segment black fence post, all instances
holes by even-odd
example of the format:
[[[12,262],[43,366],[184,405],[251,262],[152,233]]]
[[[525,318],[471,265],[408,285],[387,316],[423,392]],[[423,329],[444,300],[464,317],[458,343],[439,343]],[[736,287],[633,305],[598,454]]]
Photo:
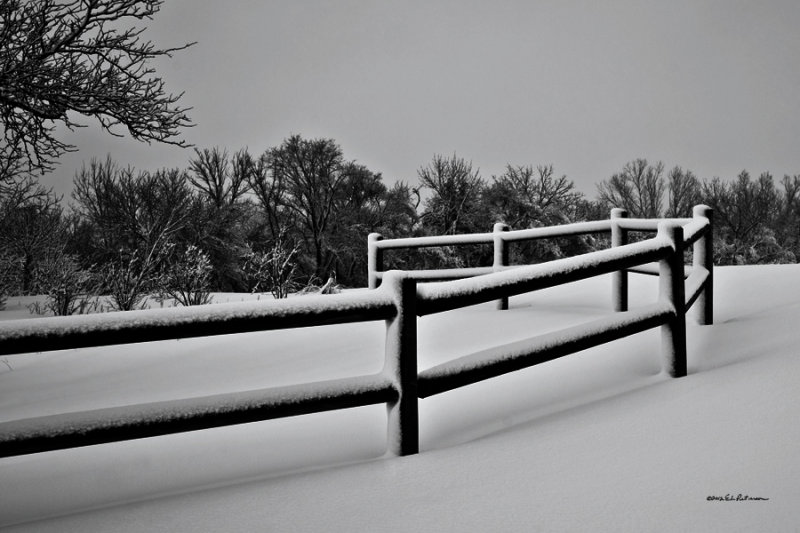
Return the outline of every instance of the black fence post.
[[[419,450],[417,363],[417,326],[416,303],[416,281],[405,272],[391,271],[385,274],[382,285],[391,291],[397,310],[396,316],[386,321],[386,346],[384,371],[393,381],[399,398],[387,405],[388,417],[388,453],[397,456],[416,454]]]
[[[660,297],[662,301],[666,300],[674,309],[675,313],[661,328],[663,365],[666,372],[672,377],[681,377],[687,375],[687,361],[685,311],[684,256],[683,228],[679,224],[668,222],[660,222],[658,230],[659,236],[668,239],[672,245],[673,249],[669,256],[661,260],[659,267]]]
[[[625,270],[620,270],[612,273],[612,289],[613,309],[617,312],[628,311],[628,272]],[[615,208],[611,210],[610,217],[612,222],[611,227],[611,246],[614,247],[622,246],[628,243],[628,234],[627,230],[619,226],[617,219],[628,217],[628,213],[625,209]]]
[[[376,243],[384,238],[378,233],[370,233],[368,236],[368,287],[371,289],[375,289],[380,285],[377,273],[383,270],[383,250],[379,249]]]
[[[508,243],[502,237],[502,232],[507,232],[511,229],[507,224],[501,223],[495,223],[493,229],[493,239],[494,253],[493,266],[496,271],[501,271],[503,267],[509,266],[509,260]],[[507,310],[509,306],[509,297],[504,297],[497,300],[497,310]]]
[[[705,217],[708,221],[708,226],[702,237],[695,242],[693,248],[693,265],[696,267],[701,267],[707,270],[708,276],[706,280],[702,291],[695,302],[697,322],[701,325],[709,325],[713,324],[713,272],[714,268],[713,261],[713,209],[705,205],[698,205],[693,208],[693,213],[694,217]]]

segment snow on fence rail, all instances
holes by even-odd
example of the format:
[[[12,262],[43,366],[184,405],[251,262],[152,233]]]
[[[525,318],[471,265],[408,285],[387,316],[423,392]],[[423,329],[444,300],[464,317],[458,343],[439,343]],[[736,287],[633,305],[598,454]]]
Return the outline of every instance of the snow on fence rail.
[[[613,210],[610,220],[516,231],[497,224],[492,233],[408,239],[382,240],[375,233],[369,236],[369,284],[374,290],[363,293],[298,298],[278,301],[224,304],[178,309],[162,309],[59,318],[12,321],[0,324],[0,354],[22,353],[377,320],[386,322],[385,368],[378,374],[281,387],[32,418],[0,423],[0,457],[33,453],[183,432],[323,411],[383,403],[387,405],[389,454],[406,455],[418,452],[418,399],[527,367],[658,326],[662,327],[662,352],[664,368],[673,377],[686,375],[685,311],[698,302],[700,324],[713,323],[712,211],[705,206],[697,206],[691,219],[650,220],[628,219],[623,210]],[[508,307],[508,297],[607,273],[613,273],[614,314],[582,325],[473,353],[419,372],[417,366],[417,317],[499,299],[502,310]],[[430,271],[382,272],[382,250],[491,242],[495,248],[494,265],[480,269],[460,269],[437,275]],[[543,264],[509,267],[507,243],[523,240],[601,232],[612,233],[612,248]],[[641,270],[660,275],[660,294],[657,303],[632,311],[627,310],[627,271]],[[628,231],[658,231],[653,239],[627,244]],[[693,243],[693,266],[687,271],[683,265],[684,249]],[[455,279],[446,283],[417,284],[438,279]],[[645,267],[656,260],[657,267]]]

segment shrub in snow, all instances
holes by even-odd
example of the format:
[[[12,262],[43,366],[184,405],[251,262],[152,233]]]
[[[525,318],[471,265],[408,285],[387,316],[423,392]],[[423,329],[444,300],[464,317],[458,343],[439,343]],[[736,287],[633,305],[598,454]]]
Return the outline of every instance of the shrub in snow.
[[[36,302],[29,307],[30,312],[41,315],[50,314],[58,316],[63,316],[88,313],[97,310],[99,306],[96,277],[92,270],[81,268],[74,256],[58,253],[48,257],[38,265],[35,274],[36,281],[34,287],[35,291],[45,295],[45,302]]]
[[[296,274],[297,266],[296,259],[299,252],[299,244],[290,249],[284,244],[283,240],[279,237],[270,250],[260,252],[250,251],[245,255],[242,270],[248,287],[251,293],[269,291],[277,299],[287,298],[288,294],[297,288]]]
[[[724,233],[714,241],[714,259],[716,263],[723,264],[745,265],[754,264],[776,264],[797,263],[797,258],[791,250],[781,245],[776,238],[774,231],[768,228],[762,228],[752,234],[748,240],[737,240],[728,233]]]
[[[147,295],[157,286],[158,278],[156,271],[156,267],[163,255],[152,250],[147,255],[136,249],[133,253],[125,255],[121,251],[119,257],[106,266],[101,281],[105,291],[109,294],[109,307],[115,311],[124,311],[145,308]]]
[[[175,254],[173,259],[166,267],[158,280],[158,300],[163,301],[169,299],[174,299],[176,303],[184,306],[201,305],[210,303],[212,299],[211,291],[211,280],[213,269],[208,255],[196,246],[190,245],[181,253]]]

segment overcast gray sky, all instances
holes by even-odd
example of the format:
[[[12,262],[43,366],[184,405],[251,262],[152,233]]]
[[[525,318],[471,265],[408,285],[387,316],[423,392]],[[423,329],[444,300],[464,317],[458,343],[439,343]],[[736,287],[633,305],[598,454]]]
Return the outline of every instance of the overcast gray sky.
[[[295,133],[310,138],[333,138],[340,144],[347,159],[354,159],[383,174],[385,181],[416,181],[416,171],[436,154],[456,154],[472,161],[486,179],[502,172],[504,165],[553,164],[558,174],[565,174],[592,197],[596,184],[638,156],[692,169],[700,178],[733,177],[744,168],[755,174],[768,169],[777,177],[800,173],[800,6],[796,0],[751,1],[725,0],[616,1],[536,0],[447,1],[287,0],[169,0],[149,26],[148,38],[165,47],[198,40],[197,45],[155,65],[173,92],[185,91],[184,103],[194,107],[191,115],[197,126],[185,132],[186,140],[200,147],[223,146],[232,151],[247,146],[257,154]],[[65,193],[82,161],[111,154],[119,163],[143,169],[185,166],[192,151],[111,138],[92,126],[66,138],[80,147],[46,180]]]

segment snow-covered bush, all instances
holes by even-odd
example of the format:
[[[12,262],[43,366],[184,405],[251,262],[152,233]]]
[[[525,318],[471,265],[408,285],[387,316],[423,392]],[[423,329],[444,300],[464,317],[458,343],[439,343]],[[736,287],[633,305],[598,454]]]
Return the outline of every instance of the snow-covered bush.
[[[172,259],[168,264],[158,279],[158,299],[162,301],[169,299],[174,299],[176,303],[184,306],[201,305],[210,303],[212,299],[211,290],[211,284],[213,269],[208,254],[196,246],[190,245],[181,253],[174,254]]]
[[[144,308],[146,304],[146,297],[157,287],[158,279],[156,270],[157,264],[163,254],[152,251],[146,255],[138,250],[126,255],[121,252],[117,258],[106,265],[101,280],[104,290],[109,296],[109,308],[116,311],[124,311]]]
[[[715,263],[727,265],[776,264],[797,263],[797,258],[793,252],[780,244],[777,240],[773,231],[769,228],[763,228],[746,242],[739,241],[725,233],[714,240],[714,259]]]
[[[278,239],[271,249],[262,252],[250,251],[245,255],[242,269],[248,288],[252,293],[270,291],[276,299],[286,298],[290,292],[296,290],[297,286],[296,276],[297,266],[296,260],[299,249],[298,244],[290,249],[284,244],[282,239]]]
[[[44,302],[36,302],[28,308],[33,313],[42,315],[49,314],[60,316],[89,313],[95,311],[99,308],[96,275],[91,269],[82,269],[74,256],[60,253],[49,256],[36,267],[34,290],[46,296]]]

